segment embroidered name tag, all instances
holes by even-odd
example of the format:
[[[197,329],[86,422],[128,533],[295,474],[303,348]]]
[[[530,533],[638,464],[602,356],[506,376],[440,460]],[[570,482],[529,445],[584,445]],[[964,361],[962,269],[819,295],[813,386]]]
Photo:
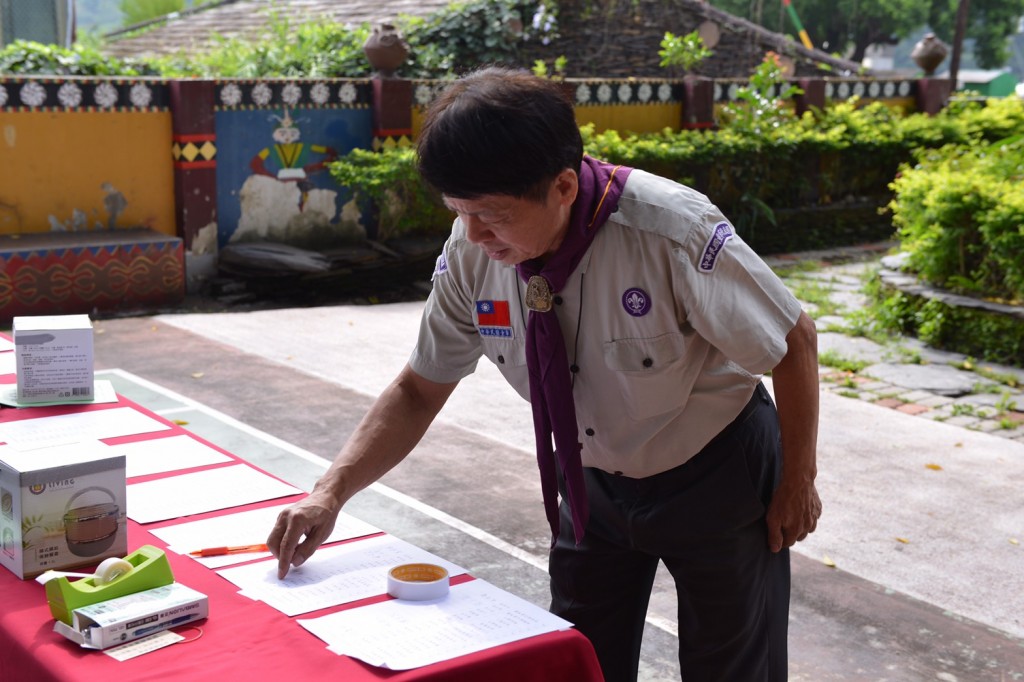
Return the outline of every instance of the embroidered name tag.
[[[714,270],[717,258],[723,249],[726,243],[733,235],[730,226],[727,222],[723,222],[716,225],[713,233],[705,246],[699,265],[699,270],[706,273],[710,273]]]
[[[476,303],[476,310],[479,333],[484,336],[512,338],[513,334],[510,319],[509,301],[479,300]]]

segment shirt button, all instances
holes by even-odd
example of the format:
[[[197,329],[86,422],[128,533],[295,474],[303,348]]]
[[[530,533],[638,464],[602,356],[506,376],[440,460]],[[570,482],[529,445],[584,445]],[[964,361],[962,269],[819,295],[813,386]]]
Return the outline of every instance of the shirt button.
[[[505,362],[504,356],[499,354],[497,358],[499,364],[504,364]]]
[[[650,357],[643,359],[642,363],[645,368],[649,368],[653,365],[653,361]]]
[[[596,433],[595,432],[593,428],[587,428],[584,433],[588,436],[592,436]]]
[[[579,366],[575,364],[574,364],[570,366],[570,371],[574,374],[579,372],[580,370]]]
[[[558,305],[562,305],[563,304],[563,300],[561,296],[560,296],[555,295],[553,299],[553,302]]]

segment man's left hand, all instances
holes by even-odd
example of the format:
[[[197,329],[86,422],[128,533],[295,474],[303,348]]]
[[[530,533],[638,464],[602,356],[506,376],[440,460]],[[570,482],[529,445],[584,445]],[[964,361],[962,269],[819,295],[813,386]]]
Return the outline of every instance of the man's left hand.
[[[821,514],[822,506],[819,496],[813,481],[805,484],[789,484],[784,480],[776,489],[766,515],[769,546],[772,552],[778,552],[804,539],[816,529],[817,521]]]

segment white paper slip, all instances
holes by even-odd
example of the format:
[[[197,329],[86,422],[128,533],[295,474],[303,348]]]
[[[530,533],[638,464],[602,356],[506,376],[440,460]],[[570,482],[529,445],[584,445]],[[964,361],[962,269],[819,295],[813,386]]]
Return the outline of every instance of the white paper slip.
[[[170,426],[154,419],[131,407],[120,407],[55,416],[27,419],[0,424],[0,440],[19,450],[30,450],[64,444],[169,430]]]
[[[126,474],[128,478],[216,464],[232,461],[231,457],[215,449],[188,435],[176,435],[110,446],[112,454],[124,454],[126,458]]]
[[[300,493],[302,491],[244,464],[230,466],[183,474],[127,486],[127,516],[139,523],[146,523],[233,507]]]
[[[16,356],[14,352],[3,351],[5,352],[0,352],[0,375],[16,374]],[[4,342],[1,338],[0,342]]]
[[[125,661],[176,643],[185,640],[183,636],[168,630],[166,630],[116,647],[105,649],[103,653],[119,661]]]
[[[432,563],[445,567],[451,575],[464,574],[465,570],[430,553],[392,536],[379,536],[332,547],[322,547],[302,566],[292,568],[284,580],[277,579],[277,560],[261,561],[219,571],[220,575],[238,586],[243,595],[264,602],[289,616],[296,615],[387,593],[387,572],[393,566],[406,563]]]
[[[416,602],[393,600],[347,610],[314,619],[297,620],[299,624],[326,643],[331,651],[356,658],[375,666],[397,670],[407,670],[454,658],[530,637],[570,628],[572,624],[535,605],[481,580],[473,580],[453,587],[446,597],[430,602]]]
[[[169,545],[168,549],[184,555],[204,548],[255,544],[264,542],[273,526],[279,513],[290,505],[277,505],[163,527],[149,531]],[[379,533],[380,529],[341,511],[331,534],[324,543],[329,543]],[[269,552],[260,552],[204,557],[190,557],[212,569],[271,556]]]
[[[60,405],[67,405],[113,403],[119,402],[115,389],[109,380],[94,380],[93,398],[85,400],[73,400],[69,399],[44,402],[36,402],[25,404],[19,402],[17,395],[17,384],[0,384],[0,404],[16,407],[40,407]],[[4,373],[0,369],[0,374]]]
[[[5,338],[0,338],[0,352],[6,352],[15,350],[15,345],[12,340]]]

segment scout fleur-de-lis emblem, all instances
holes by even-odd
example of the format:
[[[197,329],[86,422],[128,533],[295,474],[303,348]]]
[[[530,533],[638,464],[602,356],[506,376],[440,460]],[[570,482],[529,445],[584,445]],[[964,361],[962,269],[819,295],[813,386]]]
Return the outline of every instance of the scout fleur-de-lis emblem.
[[[528,280],[525,298],[526,305],[529,310],[539,312],[547,312],[551,310],[553,302],[551,289],[549,284],[546,279],[539,275],[534,275]]]
[[[634,287],[627,290],[622,297],[622,304],[627,313],[633,316],[637,317],[645,315],[650,309],[651,303],[649,295],[642,289]]]

